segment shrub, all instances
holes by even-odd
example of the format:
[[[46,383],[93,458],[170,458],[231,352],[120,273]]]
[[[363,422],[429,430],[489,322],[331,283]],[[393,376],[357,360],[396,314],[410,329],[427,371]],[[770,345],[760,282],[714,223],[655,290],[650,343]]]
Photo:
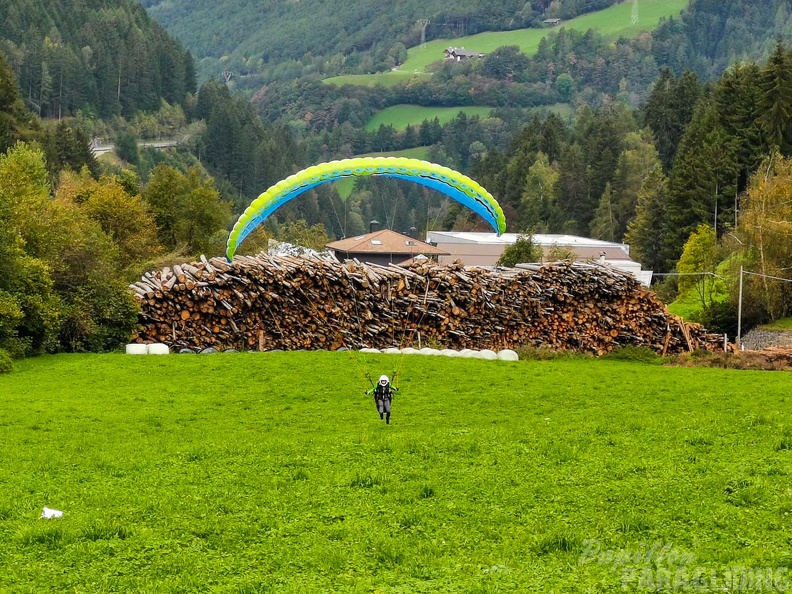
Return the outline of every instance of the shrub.
[[[9,373],[13,370],[13,362],[9,354],[4,350],[0,349],[0,374]]]
[[[120,281],[113,281],[101,286],[85,286],[78,289],[70,303],[65,307],[59,337],[63,349],[70,352],[90,351],[94,352],[111,351],[128,342],[137,322],[138,305]]]
[[[570,359],[583,358],[590,355],[578,351],[566,350],[555,350],[546,346],[532,347],[534,346],[523,346],[516,349],[519,356],[520,360],[530,360],[541,361],[561,359]]]
[[[605,359],[627,361],[632,361],[646,363],[660,363],[662,359],[655,351],[648,347],[628,345],[623,347],[618,347],[602,357]]]
[[[726,334],[734,338],[737,333],[737,306],[728,300],[721,302],[716,302],[709,304],[693,316],[693,321],[701,324],[710,331],[715,333]]]

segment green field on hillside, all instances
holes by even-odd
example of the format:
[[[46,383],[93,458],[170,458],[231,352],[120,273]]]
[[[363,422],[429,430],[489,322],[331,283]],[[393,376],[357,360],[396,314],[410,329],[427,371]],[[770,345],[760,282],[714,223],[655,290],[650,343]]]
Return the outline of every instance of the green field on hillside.
[[[457,116],[460,110],[470,116],[488,117],[492,109],[491,107],[478,106],[474,107],[428,107],[404,104],[386,108],[376,113],[366,124],[366,130],[374,131],[382,124],[391,125],[398,130],[403,130],[409,125],[418,126],[425,120],[431,120],[437,117],[441,124],[445,124]],[[560,103],[531,109],[532,112],[550,112],[555,113],[565,119],[571,118],[574,112],[572,106],[566,103]]]
[[[609,360],[499,361],[319,352],[166,356],[84,355],[44,357],[16,362],[16,371],[0,379],[0,592],[441,592],[580,592],[655,591],[657,583],[679,584],[679,574],[724,580],[731,576],[779,580],[792,562],[788,536],[792,530],[792,416],[788,374],[681,368]],[[402,366],[392,425],[385,425],[376,414],[361,372],[386,373]],[[39,519],[44,505],[66,512],[60,520]]]
[[[363,157],[402,157],[426,160],[429,158],[430,147],[427,146],[423,147],[417,147],[395,151],[374,152],[361,155]]]
[[[419,125],[425,120],[431,120],[437,117],[441,124],[449,122],[462,112],[469,116],[487,117],[493,108],[484,106],[450,107],[427,107],[415,105],[402,104],[389,107],[378,112],[368,121],[365,127],[366,131],[376,131],[381,124],[391,125],[398,130],[403,130],[409,125]]]
[[[497,32],[488,32],[452,39],[437,39],[409,49],[407,61],[396,71],[366,75],[353,75],[330,78],[324,81],[333,84],[353,84],[365,86],[373,86],[380,84],[387,86],[398,84],[419,73],[425,72],[428,65],[444,58],[444,50],[449,47],[463,47],[468,50],[489,53],[502,46],[517,45],[529,56],[535,53],[541,39],[559,28],[544,28]],[[582,31],[596,29],[604,36],[610,39],[635,37],[642,31],[654,29],[662,18],[679,15],[683,8],[688,6],[690,0],[639,0],[639,18],[637,24],[632,23],[632,2],[622,2],[601,11],[586,14],[564,22],[559,26]]]
[[[639,0],[639,19],[637,24],[632,24],[632,2],[623,2],[600,11],[583,15],[563,22],[559,27],[584,31],[595,29],[607,38],[634,37],[642,31],[654,29],[662,18],[678,15],[689,4],[689,0]],[[499,47],[511,45],[519,46],[524,53],[531,55],[535,53],[542,38],[558,28],[544,28],[499,32],[487,32],[455,39],[436,39],[408,50],[408,60],[400,67],[404,72],[425,71],[429,64],[444,58],[443,50],[452,46],[485,53],[491,52]]]

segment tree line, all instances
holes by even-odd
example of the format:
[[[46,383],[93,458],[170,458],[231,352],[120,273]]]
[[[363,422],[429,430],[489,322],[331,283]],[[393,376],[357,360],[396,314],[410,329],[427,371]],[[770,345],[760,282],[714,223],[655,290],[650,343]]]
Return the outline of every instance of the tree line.
[[[69,3],[68,7],[55,0],[7,0],[0,4],[0,49],[15,72],[27,106],[38,115],[45,118],[62,118],[82,111],[100,119],[118,115],[129,117],[139,111],[156,111],[163,100],[173,105],[182,104],[187,95],[196,91],[196,77],[193,59],[187,51],[147,15],[140,5],[131,0],[119,0],[109,3],[103,0],[83,0]]]
[[[198,165],[185,171],[163,164],[154,167],[144,185],[133,168],[112,169],[98,165],[90,150],[88,139],[66,121],[48,125],[26,110],[12,71],[0,55],[0,368],[9,355],[16,357],[45,352],[113,349],[127,341],[137,321],[137,305],[130,297],[127,285],[157,262],[203,253],[221,253],[230,221],[232,205],[223,200],[212,179]]]

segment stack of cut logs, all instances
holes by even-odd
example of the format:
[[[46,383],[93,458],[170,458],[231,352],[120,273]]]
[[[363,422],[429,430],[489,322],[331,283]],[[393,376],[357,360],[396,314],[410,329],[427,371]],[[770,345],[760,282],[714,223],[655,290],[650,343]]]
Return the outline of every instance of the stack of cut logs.
[[[176,349],[294,350],[298,349],[379,348],[429,345],[447,348],[498,349],[528,346],[579,350],[601,355],[621,345],[646,346],[664,355],[698,349],[723,350],[723,336],[708,334],[701,326],[687,324],[668,313],[664,305],[632,277],[607,266],[583,263],[561,263],[510,269],[492,269],[426,262],[403,266],[382,266],[314,257],[260,256],[237,256],[231,265],[223,258],[206,259],[145,274],[142,280],[130,286],[141,303],[140,324],[136,342],[163,342]]]

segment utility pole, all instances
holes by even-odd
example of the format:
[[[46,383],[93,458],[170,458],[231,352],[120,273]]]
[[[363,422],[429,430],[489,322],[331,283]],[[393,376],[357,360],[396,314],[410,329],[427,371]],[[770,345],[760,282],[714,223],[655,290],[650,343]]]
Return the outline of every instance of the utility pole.
[[[421,29],[421,33],[420,44],[423,48],[426,42],[426,29],[430,23],[430,19],[419,19],[416,24]]]

